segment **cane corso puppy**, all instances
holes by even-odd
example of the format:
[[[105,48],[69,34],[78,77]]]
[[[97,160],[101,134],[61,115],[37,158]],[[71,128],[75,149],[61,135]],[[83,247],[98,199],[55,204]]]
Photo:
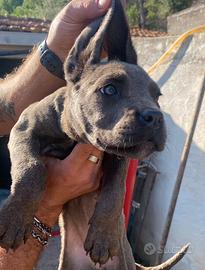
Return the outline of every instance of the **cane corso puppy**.
[[[9,143],[12,166],[11,172],[13,181],[11,195],[0,210],[0,245],[8,249],[16,249],[31,234],[33,218],[37,209],[45,187],[46,169],[41,157],[50,156],[63,159],[70,153],[77,142],[90,144],[105,152],[102,165],[104,173],[100,190],[72,201],[66,204],[63,211],[62,238],[63,245],[61,255],[60,269],[73,270],[80,270],[97,269],[94,263],[99,263],[103,269],[119,270],[148,269],[141,266],[135,264],[131,249],[127,240],[122,209],[125,191],[125,181],[129,158],[143,159],[155,151],[163,151],[166,139],[166,131],[163,115],[159,107],[158,100],[161,93],[157,85],[137,63],[137,57],[133,47],[125,14],[120,1],[116,0],[112,4],[106,15],[97,19],[84,29],[76,41],[65,62],[64,68],[67,85],[44,99],[28,107],[22,114],[19,120],[12,130]],[[163,265],[149,269],[169,269],[184,255],[185,249]],[[107,51],[108,59],[101,61],[101,54],[104,47]]]

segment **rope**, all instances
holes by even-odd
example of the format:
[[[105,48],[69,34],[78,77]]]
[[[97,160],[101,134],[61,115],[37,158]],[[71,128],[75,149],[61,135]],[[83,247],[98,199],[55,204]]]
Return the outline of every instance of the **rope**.
[[[194,34],[199,33],[205,31],[205,25],[203,25],[198,27],[197,27],[190,30],[181,35],[170,47],[159,59],[157,62],[148,69],[148,73],[151,75],[160,65],[164,63],[166,59],[170,56],[174,49],[178,48],[186,39]]]

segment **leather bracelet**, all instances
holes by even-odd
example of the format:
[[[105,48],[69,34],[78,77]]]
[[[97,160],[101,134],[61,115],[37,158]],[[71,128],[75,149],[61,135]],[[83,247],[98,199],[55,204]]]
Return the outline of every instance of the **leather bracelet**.
[[[51,73],[55,76],[63,80],[65,80],[64,75],[63,64],[59,57],[51,50],[48,47],[48,46],[45,39],[39,46],[40,54],[40,63]]]

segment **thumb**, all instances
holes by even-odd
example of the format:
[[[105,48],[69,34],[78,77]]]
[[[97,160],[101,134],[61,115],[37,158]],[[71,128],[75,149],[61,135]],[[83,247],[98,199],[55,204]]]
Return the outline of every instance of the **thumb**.
[[[72,20],[74,24],[75,23],[85,23],[104,14],[109,7],[111,3],[111,0],[73,0],[65,7],[64,12],[64,16],[68,16],[70,20]]]

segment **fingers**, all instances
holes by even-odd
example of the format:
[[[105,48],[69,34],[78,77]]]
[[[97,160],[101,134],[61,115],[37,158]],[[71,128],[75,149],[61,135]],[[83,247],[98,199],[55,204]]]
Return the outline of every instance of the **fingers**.
[[[98,183],[97,176],[98,173],[103,159],[103,152],[102,152],[96,148],[91,145],[83,144],[77,144],[72,152],[69,157],[70,161],[73,165],[73,169],[74,167],[78,172],[80,168],[82,173],[87,176],[88,183],[89,185],[89,181],[92,185],[93,181]],[[90,155],[95,157],[99,159],[98,163],[93,162],[89,160]]]
[[[73,169],[77,170],[79,173],[79,169],[83,175],[84,174],[85,178],[83,179],[87,179],[88,183],[88,187],[90,183],[91,185],[91,189],[96,189],[99,185],[99,180],[101,175],[102,177],[101,165],[103,158],[103,152],[102,152],[93,146],[92,145],[82,144],[77,144],[73,150],[69,157],[69,163],[70,161],[73,165]],[[89,160],[88,159],[90,155],[95,157],[99,159],[98,163],[93,162]],[[94,184],[93,188],[92,184]]]
[[[85,23],[104,14],[105,12],[109,7],[111,3],[111,0],[85,0],[87,1],[81,0],[73,0],[65,7],[64,11],[64,15],[67,15],[69,18],[73,23]]]
[[[103,152],[94,147],[94,146],[86,144],[77,144],[73,150],[70,156],[71,157],[78,159],[81,159],[83,161],[88,161],[89,164],[90,162],[88,160],[89,156],[92,155],[102,160],[103,156]],[[93,163],[93,164],[97,165],[94,163]]]
[[[76,163],[81,166],[84,164],[89,168],[96,168],[97,171],[101,165],[101,163],[103,159],[103,152],[102,152],[93,146],[92,145],[84,144],[77,144],[69,156],[63,161],[59,160],[55,158],[49,157],[42,157],[42,159],[45,165],[48,169],[57,168],[58,165],[63,166],[61,165],[65,163],[66,167],[70,162],[74,167],[76,164]],[[94,163],[88,160],[88,159],[91,154],[99,159],[99,161],[98,163]]]
[[[102,172],[100,168],[103,158],[103,152],[102,152],[91,145],[83,144],[77,144],[71,153],[67,158],[63,160],[59,160],[54,158],[44,158],[44,162],[48,170],[48,177],[49,181],[48,182],[50,187],[54,185],[54,187],[57,182],[64,186],[66,185],[70,186],[70,189],[76,189],[77,191],[81,190],[83,184],[84,189],[76,194],[89,192],[97,189],[99,186],[100,179],[102,175]],[[98,163],[93,162],[87,159],[92,155],[100,160]],[[75,182],[72,188],[72,182],[75,178]]]

